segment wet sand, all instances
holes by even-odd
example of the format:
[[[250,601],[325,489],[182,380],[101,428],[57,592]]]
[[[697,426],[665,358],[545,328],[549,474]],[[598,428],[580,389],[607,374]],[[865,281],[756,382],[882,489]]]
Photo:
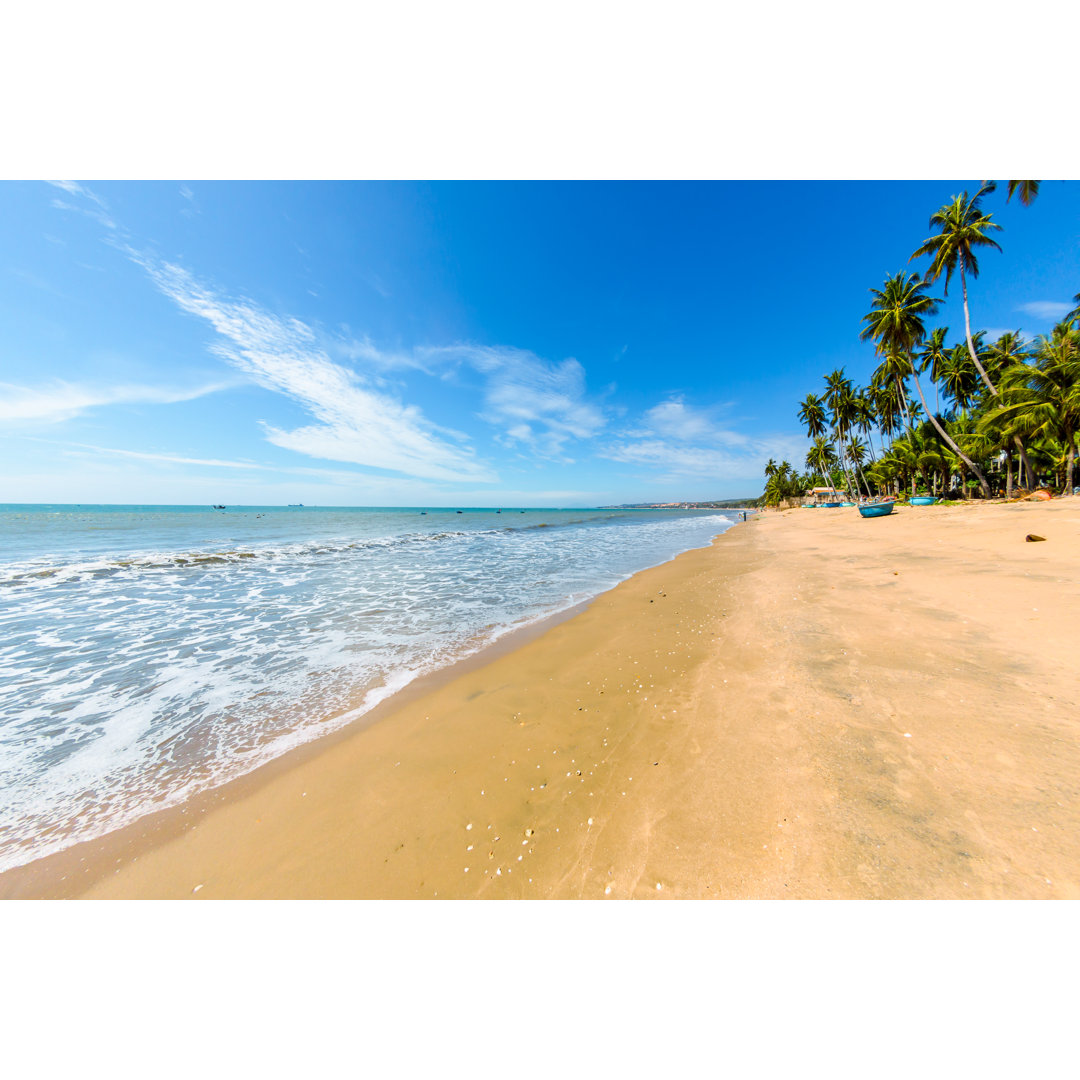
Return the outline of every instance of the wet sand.
[[[351,730],[192,805],[168,827],[130,829],[121,846],[83,845],[58,862],[0,875],[0,895],[120,898],[995,898],[1080,897],[1080,618],[1080,499],[1052,503],[901,508],[885,519],[864,520],[853,509],[771,512],[730,530],[711,545],[636,576],[537,638],[392,705],[376,723]]]

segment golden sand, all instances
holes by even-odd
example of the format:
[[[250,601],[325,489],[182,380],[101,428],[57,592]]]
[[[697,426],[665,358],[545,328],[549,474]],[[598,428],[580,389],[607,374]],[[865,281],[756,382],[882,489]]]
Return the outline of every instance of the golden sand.
[[[1080,896],[1080,499],[1052,503],[901,508],[885,519],[864,520],[851,509],[773,512],[731,529],[711,546],[635,576],[574,617],[512,651],[393,704],[386,715],[192,804],[166,824],[129,830],[121,842],[87,845],[0,877],[2,895],[188,898],[1019,898]]]

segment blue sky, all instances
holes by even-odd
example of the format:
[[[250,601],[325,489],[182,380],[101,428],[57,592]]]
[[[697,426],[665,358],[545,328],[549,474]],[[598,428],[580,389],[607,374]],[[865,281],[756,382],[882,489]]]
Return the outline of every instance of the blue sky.
[[[0,184],[3,337],[0,341],[0,501],[365,505],[588,505],[757,495],[769,456],[802,465],[807,443],[796,419],[797,402],[836,366],[865,383],[874,364],[872,347],[857,339],[872,287],[907,264],[937,206],[978,179],[920,182],[527,183],[11,182]],[[970,290],[974,329],[1046,333],[1080,289],[1080,195],[1075,184],[1047,181],[1032,208],[1006,203],[1004,186],[985,202],[1003,228]],[[963,327],[958,281],[939,319],[955,342]]]

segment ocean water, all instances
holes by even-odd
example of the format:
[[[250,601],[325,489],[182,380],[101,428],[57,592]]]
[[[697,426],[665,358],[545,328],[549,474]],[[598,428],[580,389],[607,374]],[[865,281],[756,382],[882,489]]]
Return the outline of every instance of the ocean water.
[[[643,569],[707,543],[734,522],[716,511],[484,510],[333,508],[0,505],[0,871],[90,838],[249,771],[288,749],[346,724],[415,678],[475,652],[509,631],[574,606]]]

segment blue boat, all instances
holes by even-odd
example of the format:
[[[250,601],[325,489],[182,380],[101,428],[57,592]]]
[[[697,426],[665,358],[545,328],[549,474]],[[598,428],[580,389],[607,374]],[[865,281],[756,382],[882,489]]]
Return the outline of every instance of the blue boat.
[[[936,497],[930,496],[913,496],[910,500],[910,505],[917,505],[921,506],[932,505],[938,501]]]
[[[879,517],[888,515],[892,512],[895,504],[891,501],[887,502],[874,503],[863,505],[858,507],[860,514],[864,517]]]

